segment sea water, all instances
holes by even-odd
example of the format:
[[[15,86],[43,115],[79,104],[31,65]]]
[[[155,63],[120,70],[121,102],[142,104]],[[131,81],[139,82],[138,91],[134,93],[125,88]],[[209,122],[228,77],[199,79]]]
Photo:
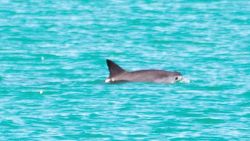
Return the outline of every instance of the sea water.
[[[178,0],[174,1],[158,0],[107,0],[103,1],[93,0],[66,0],[56,1],[46,0],[42,1],[34,0],[21,1],[17,0],[0,0],[0,140],[94,140],[190,140],[250,140],[250,14],[250,0]],[[191,80],[190,84],[180,83],[172,84],[134,83],[127,83],[111,85],[103,83],[109,73],[104,59],[111,59],[127,70],[150,69],[160,69],[172,71],[178,71]]]

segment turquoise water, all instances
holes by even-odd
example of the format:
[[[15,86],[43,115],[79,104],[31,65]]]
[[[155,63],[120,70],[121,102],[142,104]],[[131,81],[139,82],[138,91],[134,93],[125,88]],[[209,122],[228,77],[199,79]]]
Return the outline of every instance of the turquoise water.
[[[11,0],[0,0],[0,140],[142,140],[250,140],[250,14],[250,1],[246,0],[181,0],[171,1],[159,0],[129,1],[115,0],[105,1],[71,0],[51,1],[47,0],[41,1],[29,0],[25,1]],[[108,74],[105,58],[111,59],[128,70],[147,69],[151,68],[178,71],[182,73],[192,81],[188,84],[179,83],[170,85],[147,83],[128,83],[112,85],[103,83]]]

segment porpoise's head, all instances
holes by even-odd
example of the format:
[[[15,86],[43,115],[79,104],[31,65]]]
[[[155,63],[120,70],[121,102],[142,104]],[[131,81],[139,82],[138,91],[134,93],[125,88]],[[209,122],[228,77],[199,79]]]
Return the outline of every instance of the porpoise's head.
[[[169,75],[172,75],[168,78],[172,79],[172,82],[177,82],[181,80],[183,79],[181,78],[183,78],[181,73],[177,72],[173,72]]]
[[[168,78],[173,80],[170,81],[174,83],[176,82],[189,83],[190,81],[190,80],[184,77],[183,76],[181,73],[177,72],[173,72],[171,75],[173,76]]]

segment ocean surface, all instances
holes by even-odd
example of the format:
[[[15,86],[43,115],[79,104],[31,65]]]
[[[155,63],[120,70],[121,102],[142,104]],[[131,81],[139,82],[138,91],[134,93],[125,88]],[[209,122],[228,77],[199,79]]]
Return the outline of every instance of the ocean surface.
[[[40,1],[36,0],[0,0],[0,141],[21,140],[86,140],[90,141],[131,140],[213,140],[239,140],[250,141],[250,0],[177,0],[173,1],[161,0],[102,0],[44,0]],[[127,70],[150,69],[160,69],[172,71],[178,71],[191,80],[190,83],[163,84],[141,83],[105,84],[104,80],[109,74],[106,64],[105,59],[111,59]]]

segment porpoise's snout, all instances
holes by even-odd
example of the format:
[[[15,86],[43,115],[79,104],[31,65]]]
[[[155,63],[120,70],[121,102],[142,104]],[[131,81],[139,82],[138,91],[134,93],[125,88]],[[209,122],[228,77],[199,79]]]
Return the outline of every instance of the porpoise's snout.
[[[188,78],[181,76],[181,78],[179,82],[184,83],[190,83],[190,80]]]

